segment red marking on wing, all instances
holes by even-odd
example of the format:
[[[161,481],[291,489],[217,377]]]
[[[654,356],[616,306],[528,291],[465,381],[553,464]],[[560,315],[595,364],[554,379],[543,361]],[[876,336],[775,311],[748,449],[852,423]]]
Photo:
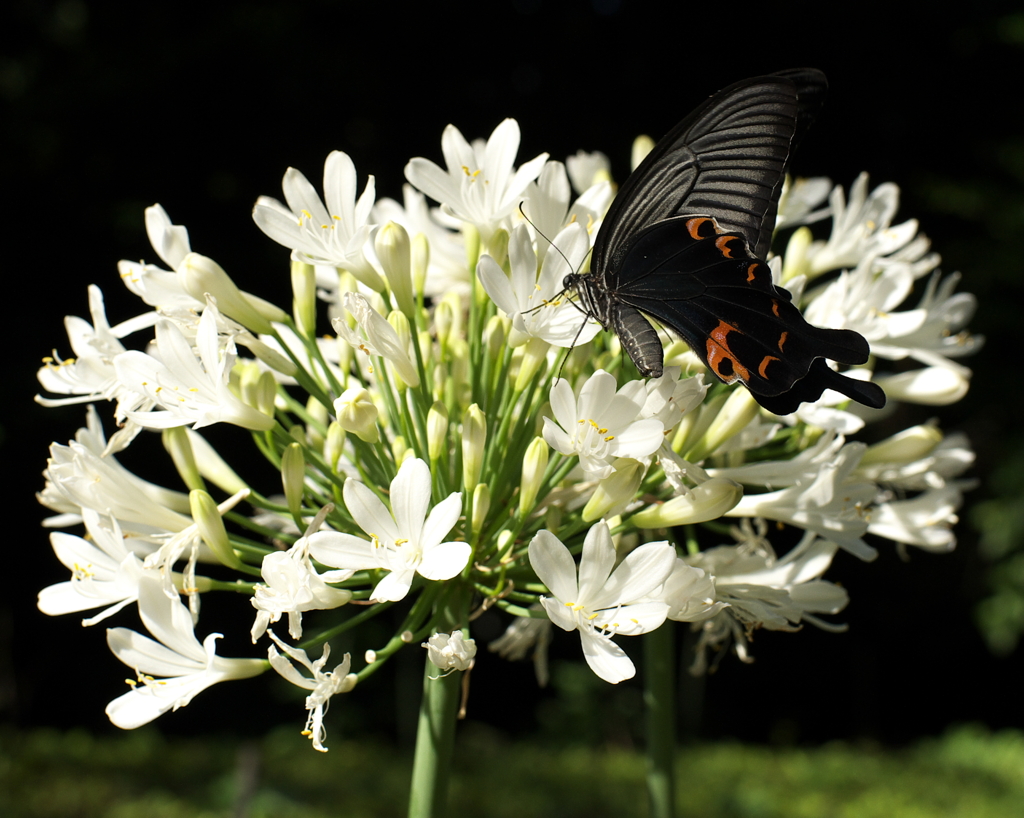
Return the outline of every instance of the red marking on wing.
[[[728,336],[730,332],[736,332],[742,334],[737,328],[721,320],[719,324],[709,335],[706,345],[708,364],[718,377],[727,383],[733,382],[737,377],[745,383],[749,381],[749,370],[744,366],[730,349],[728,343]],[[724,360],[730,361],[732,365],[732,373],[721,373],[721,365]]]
[[[762,361],[759,367],[758,371],[762,378],[768,379],[766,372],[766,368],[770,362],[780,360],[776,357],[772,356],[765,356]]]

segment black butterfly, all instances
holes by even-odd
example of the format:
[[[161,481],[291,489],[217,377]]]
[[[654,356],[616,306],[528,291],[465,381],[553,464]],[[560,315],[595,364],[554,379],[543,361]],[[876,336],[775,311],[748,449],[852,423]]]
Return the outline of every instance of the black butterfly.
[[[875,409],[885,405],[885,395],[880,386],[836,374],[823,359],[851,365],[867,362],[870,350],[866,339],[852,330],[821,329],[806,322],[787,290],[774,286],[765,259],[769,248],[783,179],[792,153],[824,98],[828,86],[824,74],[814,69],[799,69],[743,80],[710,97],[666,135],[626,180],[612,204],[595,241],[590,274],[569,274],[564,280],[565,289],[576,291],[586,312],[616,334],[643,377],[659,377],[663,371],[663,344],[643,313],[678,333],[716,376],[728,384],[739,379],[763,407],[777,414],[793,413],[802,401],[816,401],[827,387]]]

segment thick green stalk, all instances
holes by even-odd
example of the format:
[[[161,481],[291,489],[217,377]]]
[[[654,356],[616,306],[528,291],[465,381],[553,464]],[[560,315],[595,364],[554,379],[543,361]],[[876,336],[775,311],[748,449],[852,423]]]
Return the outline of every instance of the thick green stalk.
[[[676,740],[674,695],[675,689],[673,622],[667,622],[659,628],[644,636],[645,670],[645,693],[647,745],[647,782],[650,818],[671,818],[674,814],[675,793],[674,782],[674,753]]]
[[[441,671],[429,661],[425,659],[424,685],[419,717],[408,814],[410,818],[437,818],[446,812],[449,780],[462,673],[452,673],[437,679]]]

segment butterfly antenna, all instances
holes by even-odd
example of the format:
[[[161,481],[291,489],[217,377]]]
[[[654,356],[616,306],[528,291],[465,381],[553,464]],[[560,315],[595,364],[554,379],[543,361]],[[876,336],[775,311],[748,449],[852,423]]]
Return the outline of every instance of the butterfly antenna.
[[[562,257],[565,262],[567,267],[575,273],[579,271],[574,269],[570,261],[556,244],[545,234],[539,229],[536,225],[526,214],[523,206],[525,202],[520,202],[519,211],[526,222],[531,225],[538,234],[547,241],[550,246]],[[559,295],[565,292],[564,288]]]

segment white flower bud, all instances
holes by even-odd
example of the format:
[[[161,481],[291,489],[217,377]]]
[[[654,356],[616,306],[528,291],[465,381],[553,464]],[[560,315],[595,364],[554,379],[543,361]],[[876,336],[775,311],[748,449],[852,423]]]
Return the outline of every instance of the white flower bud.
[[[606,516],[614,509],[623,507],[632,500],[643,479],[646,469],[643,463],[631,458],[620,458],[614,463],[615,472],[601,480],[582,512],[582,519],[586,522],[592,522]]]
[[[165,450],[171,455],[174,465],[186,486],[192,489],[203,489],[203,480],[195,460],[187,429],[183,425],[162,430],[162,440]]]
[[[662,504],[652,506],[634,515],[630,520],[636,527],[652,529],[703,522],[719,518],[735,507],[743,496],[743,489],[737,482],[723,478],[712,478],[690,490],[687,494],[678,496]]]
[[[687,459],[694,462],[698,462],[714,452],[729,439],[746,428],[753,419],[759,414],[760,408],[750,392],[744,388],[734,388],[708,427],[702,438],[688,454]]]
[[[549,457],[549,447],[545,440],[538,436],[530,443],[524,456],[521,479],[519,501],[519,514],[522,518],[532,512],[548,465]]]
[[[369,392],[365,388],[357,387],[346,390],[339,398],[334,401],[334,408],[339,423],[345,431],[355,434],[361,439],[369,443],[376,443],[379,439],[379,433],[376,423],[378,411],[372,400]]]
[[[398,306],[402,313],[411,320],[415,313],[415,302],[412,277],[410,240],[405,228],[394,222],[389,222],[377,231],[374,244],[376,252]]]
[[[241,568],[243,564],[231,546],[218,505],[208,493],[202,490],[194,490],[189,493],[189,500],[191,513],[203,540],[221,563],[232,568]]]
[[[177,273],[184,289],[198,301],[205,303],[207,294],[213,296],[221,313],[233,319],[254,332],[269,333],[273,330],[269,321],[275,320],[281,322],[287,321],[287,314],[275,307],[276,315],[268,317],[256,305],[254,301],[240,291],[228,274],[212,259],[194,252],[188,254],[179,266]],[[264,301],[260,306],[264,308],[271,306]]]
[[[969,377],[961,371],[939,366],[931,366],[888,376],[876,376],[875,380],[885,391],[889,398],[924,405],[946,405],[956,402],[966,395],[969,388]]]
[[[329,424],[323,450],[325,458],[335,472],[337,471],[337,467],[344,450],[345,436],[345,431],[339,422],[335,420]]]
[[[480,480],[487,434],[487,428],[486,417],[476,404],[472,404],[468,409],[463,419],[462,449],[463,455],[463,479],[466,492],[472,492]]]
[[[479,483],[475,488],[473,494],[471,511],[472,517],[471,531],[474,536],[479,534],[486,519],[490,508],[491,496],[489,487],[487,483]]]
[[[412,238],[411,257],[412,277],[415,293],[423,293],[430,258],[430,249],[429,242],[425,234],[419,232]]]
[[[447,453],[449,437],[449,414],[445,404],[436,400],[427,413],[427,437],[429,457],[432,463],[437,461],[441,456]]]
[[[301,512],[304,489],[305,471],[305,460],[302,448],[299,443],[291,443],[283,450],[281,458],[281,465],[282,483],[288,508],[293,517],[298,518]]]
[[[293,293],[293,315],[296,326],[300,333],[309,337],[314,337],[316,332],[316,289],[315,270],[314,266],[300,261],[292,260],[291,265],[291,281]]]
[[[911,463],[928,456],[943,439],[942,433],[935,425],[925,424],[907,429],[867,448],[859,463],[860,468],[880,463],[895,464]]]

